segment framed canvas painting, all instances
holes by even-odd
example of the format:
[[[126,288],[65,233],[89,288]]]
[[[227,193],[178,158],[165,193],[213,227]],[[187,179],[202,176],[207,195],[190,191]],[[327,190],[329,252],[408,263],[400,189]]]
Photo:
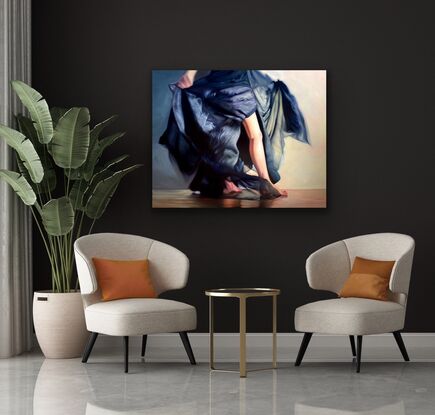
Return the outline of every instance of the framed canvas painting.
[[[152,104],[153,190],[152,207],[159,208],[326,208],[326,70],[154,70],[152,76]]]

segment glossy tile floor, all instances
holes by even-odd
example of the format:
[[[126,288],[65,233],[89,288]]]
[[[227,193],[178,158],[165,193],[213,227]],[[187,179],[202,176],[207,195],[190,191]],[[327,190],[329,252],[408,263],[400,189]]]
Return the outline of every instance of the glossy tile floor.
[[[268,415],[289,414],[306,415],[355,414],[374,415],[416,415],[435,414],[435,363],[364,363],[360,374],[356,374],[351,363],[305,363],[298,368],[283,363],[277,371],[262,371],[250,373],[248,379],[240,379],[235,373],[210,373],[205,363],[194,366],[182,363],[145,363],[138,359],[133,359],[130,365],[131,374],[123,374],[122,356],[94,356],[86,366],[79,359],[61,360],[44,360],[40,354],[34,353],[0,361],[0,414],[77,415],[81,414],[92,415],[136,414],[155,415],[188,415],[192,414],[211,415],[231,414]]]

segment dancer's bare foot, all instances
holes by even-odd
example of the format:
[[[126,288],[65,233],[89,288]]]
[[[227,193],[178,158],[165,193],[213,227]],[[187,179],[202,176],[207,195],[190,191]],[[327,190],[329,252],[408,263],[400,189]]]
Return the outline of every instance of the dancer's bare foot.
[[[272,184],[273,187],[280,193],[281,197],[288,197],[288,193],[285,189],[281,189],[277,187],[278,186]]]
[[[287,191],[283,190],[282,190],[270,182],[269,180],[265,179],[260,179],[260,192],[262,199],[272,199],[280,197],[287,197],[288,195]]]
[[[225,180],[225,187],[223,191],[224,194],[241,193],[242,191],[241,189],[236,186],[233,182],[229,180]]]

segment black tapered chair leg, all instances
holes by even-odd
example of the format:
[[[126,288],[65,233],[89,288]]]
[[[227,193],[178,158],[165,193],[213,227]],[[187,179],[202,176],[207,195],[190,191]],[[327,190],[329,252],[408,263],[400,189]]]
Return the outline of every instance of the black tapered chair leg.
[[[96,340],[98,336],[98,333],[94,332],[92,332],[89,338],[84,351],[82,359],[82,363],[86,363],[87,362],[90,355],[94,346]]]
[[[295,366],[300,366],[301,363],[307,348],[312,336],[312,333],[304,333],[304,336],[299,350],[295,364]]]
[[[394,332],[393,333],[394,337],[398,346],[405,361],[410,361],[407,351],[400,332],[398,331]]]
[[[196,365],[195,357],[194,356],[190,343],[187,332],[179,332],[179,334],[183,343],[184,347],[189,358],[190,362],[192,365]]]
[[[147,340],[147,335],[143,335],[142,338],[142,344],[141,357],[144,357],[145,355]]]
[[[128,336],[124,336],[124,372],[127,373],[128,373],[128,368],[129,350],[129,338]]]
[[[352,355],[355,359],[356,355],[356,351],[355,340],[353,335],[349,335],[350,343],[351,345]]]
[[[357,355],[356,353],[357,363],[356,372],[359,373],[360,373],[361,362],[362,344],[363,335],[358,335],[357,338]]]

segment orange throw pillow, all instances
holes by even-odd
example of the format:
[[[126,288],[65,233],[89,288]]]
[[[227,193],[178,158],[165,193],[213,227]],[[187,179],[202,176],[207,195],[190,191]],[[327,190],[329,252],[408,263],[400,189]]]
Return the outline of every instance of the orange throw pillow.
[[[147,259],[143,260],[114,260],[94,257],[92,258],[96,272],[98,283],[102,293],[102,299],[105,301],[128,298],[154,298],[157,296],[152,283],[149,273],[149,262]]]
[[[365,259],[360,257],[356,257],[350,274],[348,278],[345,282],[339,294],[340,297],[355,297],[382,300],[388,300],[388,290],[391,273],[395,263],[395,261],[381,261]]]

